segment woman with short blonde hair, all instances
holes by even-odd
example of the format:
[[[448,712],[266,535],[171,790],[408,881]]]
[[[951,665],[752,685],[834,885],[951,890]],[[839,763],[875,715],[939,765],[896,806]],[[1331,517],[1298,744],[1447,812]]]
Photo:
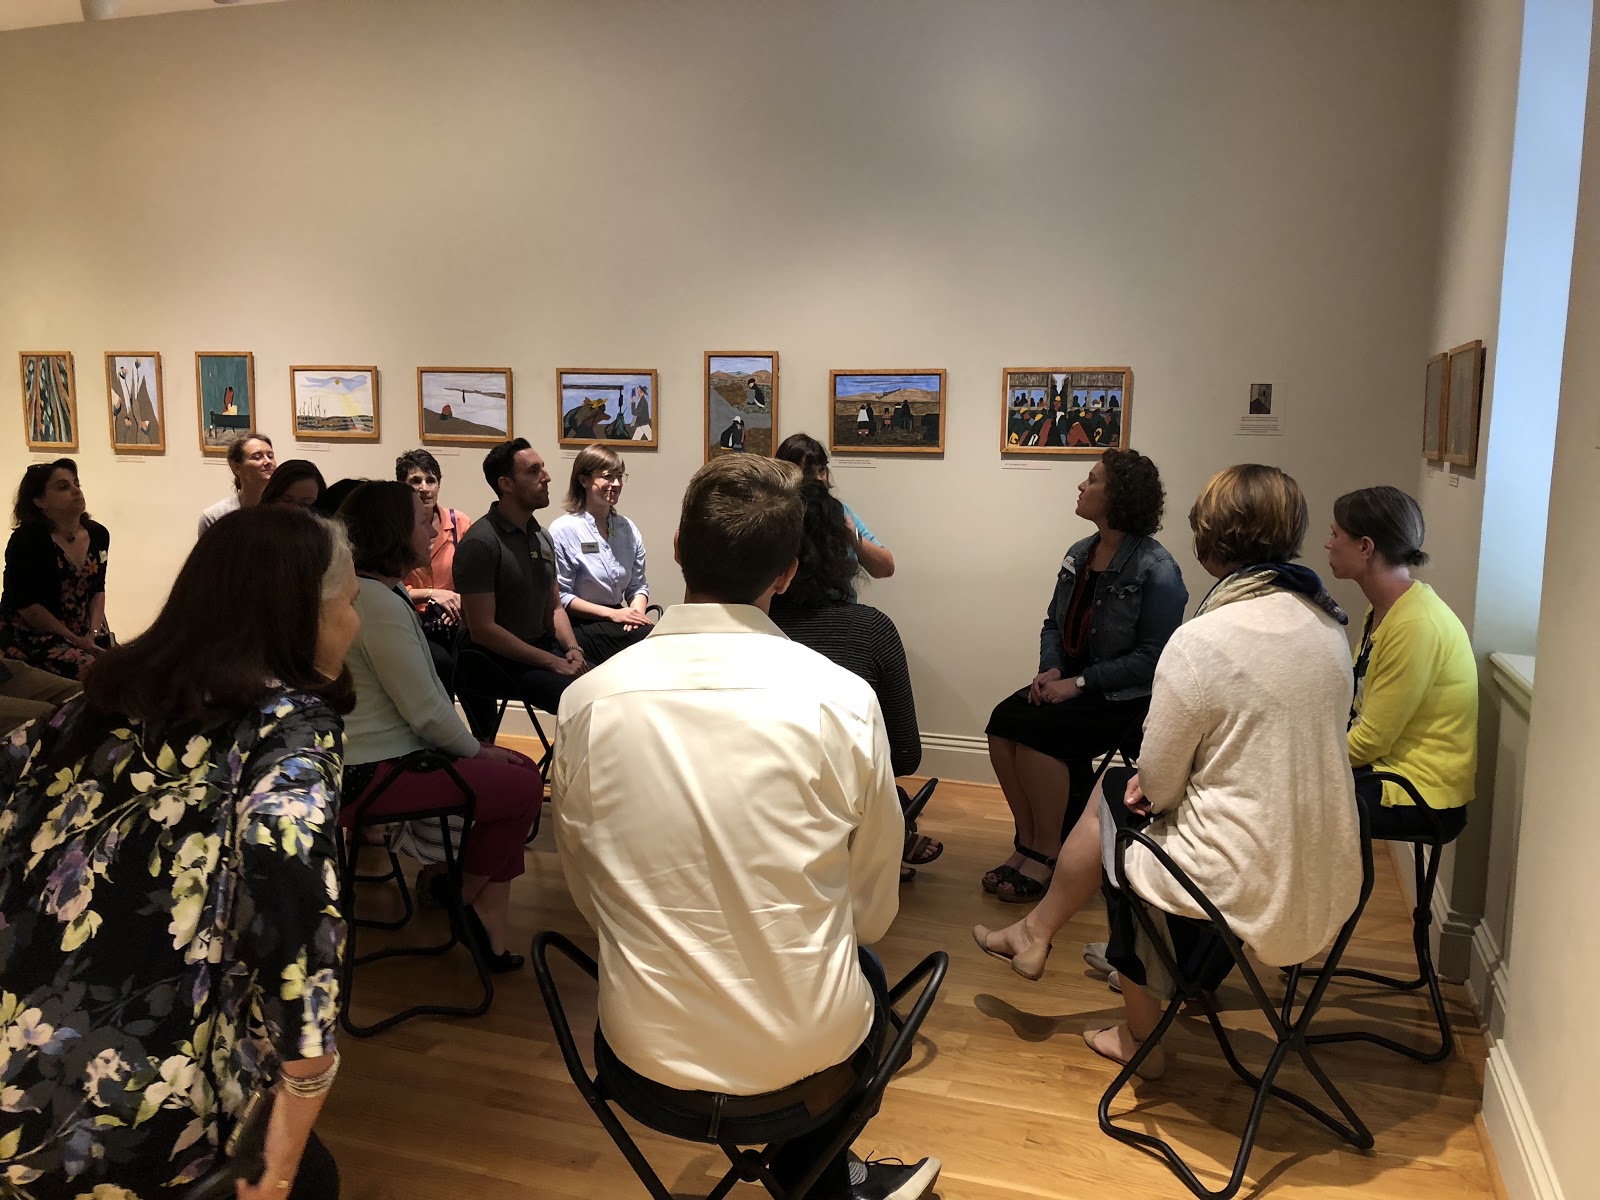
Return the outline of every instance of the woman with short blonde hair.
[[[622,457],[610,447],[598,443],[585,446],[575,458],[564,504],[568,513],[552,522],[548,530],[555,548],[558,591],[578,642],[590,664],[599,664],[646,637],[652,628],[647,615],[649,592],[645,569],[645,548],[636,524],[616,511],[627,472]]]

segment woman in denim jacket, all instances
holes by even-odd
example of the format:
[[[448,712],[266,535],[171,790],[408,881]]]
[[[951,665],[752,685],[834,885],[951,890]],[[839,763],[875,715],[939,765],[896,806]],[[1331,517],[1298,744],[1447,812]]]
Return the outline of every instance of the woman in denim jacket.
[[[1039,671],[1032,683],[996,705],[986,729],[991,761],[1015,820],[1014,855],[983,876],[983,889],[1010,903],[1032,902],[1044,895],[1064,833],[1082,813],[1091,788],[1094,758],[1120,747],[1131,757],[1137,754],[1157,659],[1183,617],[1188,595],[1176,562],[1152,535],[1160,528],[1165,495],[1156,466],[1136,451],[1108,450],[1079,486],[1076,515],[1095,524],[1098,533],[1073,545],[1063,560],[1041,633]]]

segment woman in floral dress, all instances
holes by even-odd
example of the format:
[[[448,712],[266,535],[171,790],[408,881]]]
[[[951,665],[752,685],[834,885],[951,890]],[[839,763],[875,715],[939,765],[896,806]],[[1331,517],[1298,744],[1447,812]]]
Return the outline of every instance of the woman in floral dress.
[[[128,644],[102,653],[85,679],[85,692],[45,722],[23,726],[0,745],[0,870],[0,1198],[7,1200],[177,1200],[185,1185],[212,1170],[251,1093],[275,1088],[262,1178],[236,1187],[244,1200],[332,1200],[338,1172],[310,1129],[336,1067],[335,1034],[344,933],[336,880],[334,836],[341,772],[342,718],[352,699],[344,657],[359,628],[351,553],[341,529],[297,509],[274,506],[231,514],[200,538],[151,628]]]
[[[47,464],[32,464],[24,473],[14,504],[14,531],[6,546],[3,593],[0,597],[0,654],[67,678],[76,678],[100,650],[105,627],[105,584],[109,543],[107,528],[88,518],[75,461],[66,457]]]

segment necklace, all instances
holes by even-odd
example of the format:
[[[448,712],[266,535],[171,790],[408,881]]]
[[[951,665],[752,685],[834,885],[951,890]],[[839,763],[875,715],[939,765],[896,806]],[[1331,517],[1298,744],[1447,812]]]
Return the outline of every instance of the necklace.
[[[56,536],[62,539],[66,544],[71,545],[75,543],[79,534],[80,530],[76,529],[69,533],[63,533],[56,530]]]

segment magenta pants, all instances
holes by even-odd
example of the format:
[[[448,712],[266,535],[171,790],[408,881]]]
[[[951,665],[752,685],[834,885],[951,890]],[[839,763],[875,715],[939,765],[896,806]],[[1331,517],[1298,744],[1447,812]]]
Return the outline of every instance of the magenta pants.
[[[525,842],[538,821],[543,795],[543,781],[533,760],[518,754],[514,763],[477,758],[456,760],[453,766],[475,794],[474,820],[461,857],[465,874],[487,877],[492,882],[507,882],[523,874]],[[367,816],[403,819],[410,813],[429,810],[439,804],[442,797],[459,795],[453,783],[441,772],[401,772],[385,790]],[[368,790],[375,788],[395,771],[392,761],[381,765]]]

